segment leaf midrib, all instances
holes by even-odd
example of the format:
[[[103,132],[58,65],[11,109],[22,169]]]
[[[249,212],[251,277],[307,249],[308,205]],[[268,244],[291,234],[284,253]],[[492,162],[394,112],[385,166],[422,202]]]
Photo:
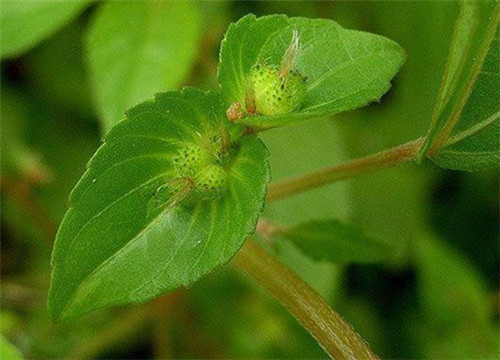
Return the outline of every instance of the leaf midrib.
[[[491,124],[496,120],[500,119],[500,111],[495,113],[486,119],[462,132],[449,138],[448,140],[441,149],[455,144],[471,136],[480,131]],[[442,150],[437,150],[438,152]]]

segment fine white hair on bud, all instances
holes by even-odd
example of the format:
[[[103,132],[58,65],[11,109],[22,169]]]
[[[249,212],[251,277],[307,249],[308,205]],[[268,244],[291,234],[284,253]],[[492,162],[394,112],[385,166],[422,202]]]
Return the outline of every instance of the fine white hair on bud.
[[[298,32],[295,28],[292,33],[292,37],[291,41],[284,54],[281,61],[279,72],[279,76],[283,78],[287,77],[292,69],[296,64],[296,60],[299,54],[300,50],[300,40]]]
[[[306,98],[307,87],[306,82],[306,78],[300,73],[296,67],[297,60],[300,50],[300,40],[298,31],[295,28],[292,32],[291,42],[285,51],[281,59],[281,63],[272,65],[265,62],[254,65],[251,69],[249,74],[245,100],[246,109],[248,114],[267,115],[277,115],[289,113],[298,110],[303,104]]]

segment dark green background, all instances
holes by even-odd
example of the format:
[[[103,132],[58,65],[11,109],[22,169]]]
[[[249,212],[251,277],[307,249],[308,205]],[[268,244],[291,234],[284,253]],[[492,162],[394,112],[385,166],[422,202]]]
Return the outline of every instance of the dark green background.
[[[68,25],[24,55],[1,62],[2,175],[1,322],[0,331],[28,358],[322,358],[326,356],[314,341],[276,301],[229,266],[211,274],[187,290],[181,290],[144,305],[103,310],[66,324],[53,324],[45,307],[50,273],[50,254],[55,232],[65,210],[67,196],[85,169],[85,164],[100,143],[99,125],[90,90],[83,52],[82,37],[97,5],[92,5]],[[382,358],[481,358],[498,356],[497,336],[499,299],[498,170],[469,173],[443,170],[426,161],[420,166],[411,163],[340,183],[270,205],[264,216],[286,223],[328,217],[349,221],[398,246],[393,260],[384,264],[339,266],[311,262],[290,245],[279,240],[277,247],[280,257],[328,299]],[[260,15],[276,13],[334,19],[345,27],[374,32],[396,40],[407,52],[407,61],[380,104],[315,123],[266,133],[263,137],[270,150],[274,179],[379,151],[422,136],[428,128],[459,4],[453,1],[377,2],[282,1],[277,2],[197,2],[204,21],[198,58],[184,84],[215,90],[218,47],[228,24],[249,13]]]

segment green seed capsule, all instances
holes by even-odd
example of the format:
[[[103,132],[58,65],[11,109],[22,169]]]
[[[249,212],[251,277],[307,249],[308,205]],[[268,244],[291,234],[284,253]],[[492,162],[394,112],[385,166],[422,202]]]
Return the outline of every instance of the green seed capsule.
[[[278,67],[263,65],[255,65],[250,72],[250,83],[256,113],[264,115],[274,115],[290,113],[299,109],[302,105],[306,96],[306,83],[304,78],[295,70],[289,71],[285,76],[281,76]]]
[[[204,167],[209,164],[213,163],[214,159],[210,152],[201,146],[193,144],[181,148],[176,155],[174,155],[172,159],[174,167],[179,177],[193,177]]]
[[[195,186],[196,190],[203,198],[208,199],[215,199],[221,197],[228,188],[228,177],[227,173],[223,167],[216,165],[208,165],[201,170],[196,177],[195,182]]]

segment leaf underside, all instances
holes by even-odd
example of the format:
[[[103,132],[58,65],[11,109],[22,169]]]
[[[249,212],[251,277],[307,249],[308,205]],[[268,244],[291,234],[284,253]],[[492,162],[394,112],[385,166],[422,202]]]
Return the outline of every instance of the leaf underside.
[[[229,188],[224,196],[217,200],[192,200],[173,207],[164,206],[148,212],[148,204],[160,188],[174,177],[172,156],[181,145],[198,141],[200,136],[211,135],[222,126],[228,126],[219,96],[189,88],[179,92],[174,91],[157,95],[154,100],[140,104],[129,111],[125,120],[114,127],[88,165],[88,169],[71,194],[69,209],[59,229],[52,258],[53,274],[48,304],[54,317],[68,317],[78,315],[100,307],[133,302],[141,302],[170,290],[190,284],[219,265],[227,263],[242,245],[247,235],[253,232],[264,202],[268,179],[267,150],[259,139],[250,135],[241,140],[235,148],[232,160],[226,168],[229,176]]]
[[[405,57],[404,52],[398,44],[384,37],[364,32],[344,29],[334,21],[320,19],[290,18],[280,15],[275,15],[258,18],[249,14],[230,26],[221,46],[220,62],[218,77],[226,107],[237,102],[245,105],[245,95],[248,85],[248,76],[252,67],[257,64],[279,65],[282,57],[290,43],[293,31],[297,30],[300,40],[300,49],[296,62],[296,68],[307,80],[307,98],[299,110],[288,114],[269,116],[248,116],[240,120],[243,124],[261,129],[265,129],[329,115],[356,108],[378,100],[390,87],[390,81],[402,65]]]
[[[425,142],[420,151],[420,159],[427,155],[440,166],[465,170],[476,170],[490,166],[497,159],[491,158],[492,150],[490,145],[486,147],[490,150],[485,151],[483,146],[490,141],[486,139],[484,144],[479,141],[466,141],[459,145],[457,139],[449,138],[456,135],[461,139],[465,139],[477,133],[480,139],[487,131],[481,131],[482,127],[488,126],[497,134],[495,120],[490,117],[499,110],[498,103],[498,33],[494,41],[500,19],[500,3],[496,1],[469,1],[463,0],[461,4],[461,10],[455,26],[455,30],[450,47],[450,52],[439,92],[430,127]],[[497,58],[496,63],[492,61],[492,57]],[[477,165],[475,163],[476,153],[477,155]],[[485,60],[486,55],[490,58]]]
[[[498,29],[476,81],[456,127],[447,142],[430,157],[437,165],[451,169],[471,171],[475,171],[498,166],[500,159],[500,41],[500,34]]]
[[[336,220],[324,220],[322,221],[312,221],[287,228],[279,234],[288,239],[299,249],[306,255],[317,261],[326,261],[334,263],[374,263],[388,258],[394,250],[387,244],[372,238],[359,230],[341,222]]]

